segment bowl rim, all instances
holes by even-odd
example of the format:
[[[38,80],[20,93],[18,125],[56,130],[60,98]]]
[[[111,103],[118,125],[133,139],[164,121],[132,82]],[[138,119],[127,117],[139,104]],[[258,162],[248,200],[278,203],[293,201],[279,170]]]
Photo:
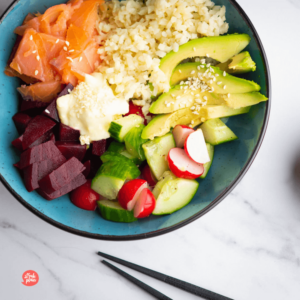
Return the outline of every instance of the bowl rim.
[[[245,12],[235,0],[228,0],[231,5],[237,10],[253,33],[254,38],[262,55],[262,58],[265,65],[265,69],[264,71],[266,79],[266,94],[269,99],[266,103],[266,107],[262,129],[260,135],[252,153],[245,165],[231,184],[218,195],[210,204],[200,211],[192,216],[176,224],[166,228],[146,233],[134,235],[126,235],[122,236],[106,235],[97,234],[79,230],[63,224],[54,220],[36,209],[23,199],[10,185],[0,172],[0,180],[7,189],[21,204],[38,217],[50,224],[60,229],[78,236],[100,240],[115,241],[131,241],[144,239],[159,236],[176,230],[192,222],[206,214],[228,196],[246,174],[258,153],[264,139],[268,125],[271,107],[271,78],[269,66],[266,54],[260,38],[253,24]],[[0,25],[6,17],[21,0],[14,0],[11,4],[0,17]]]

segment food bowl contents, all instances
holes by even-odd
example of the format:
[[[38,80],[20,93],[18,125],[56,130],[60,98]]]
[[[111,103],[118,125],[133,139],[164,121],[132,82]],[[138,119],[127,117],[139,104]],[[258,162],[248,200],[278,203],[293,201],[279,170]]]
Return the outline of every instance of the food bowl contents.
[[[226,21],[225,7],[215,5],[212,1],[198,1],[160,0],[134,1],[72,0],[49,8],[44,13],[29,14],[21,25],[15,29],[16,43],[5,70],[6,75],[19,78],[24,83],[17,89],[21,96],[20,111],[12,118],[20,136],[11,142],[15,149],[20,152],[20,161],[14,165],[21,173],[28,192],[36,191],[47,200],[53,200],[69,193],[71,202],[78,208],[93,211],[98,207],[101,216],[108,221],[128,223],[154,215],[172,214],[191,202],[199,187],[199,182],[205,179],[214,161],[214,148],[223,143],[235,141],[238,137],[221,119],[248,113],[252,106],[268,100],[260,91],[260,85],[238,76],[244,73],[256,71],[256,65],[246,48],[251,38],[242,32],[226,35],[229,25]]]

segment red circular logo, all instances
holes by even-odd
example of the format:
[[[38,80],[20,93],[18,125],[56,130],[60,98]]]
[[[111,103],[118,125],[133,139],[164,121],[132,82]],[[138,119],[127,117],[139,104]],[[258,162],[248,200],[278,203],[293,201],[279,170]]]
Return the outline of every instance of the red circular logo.
[[[33,286],[37,284],[39,280],[39,278],[38,273],[32,270],[27,270],[29,271],[24,272],[22,276],[23,281],[22,284],[26,286]]]

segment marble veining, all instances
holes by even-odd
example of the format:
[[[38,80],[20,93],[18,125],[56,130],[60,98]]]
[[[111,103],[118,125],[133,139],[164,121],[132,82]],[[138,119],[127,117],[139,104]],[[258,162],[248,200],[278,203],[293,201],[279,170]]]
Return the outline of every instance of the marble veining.
[[[196,221],[172,233],[146,240],[127,242],[113,242],[92,240],[70,234],[51,226],[31,213],[15,200],[4,187],[0,185],[0,299],[15,300],[29,299],[36,300],[79,300],[154,299],[100,263],[101,258],[94,253],[99,250],[145,266],[239,300],[300,300],[300,143],[298,131],[300,127],[298,82],[300,77],[300,63],[298,59],[300,46],[299,33],[300,23],[299,12],[300,0],[260,1],[237,0],[254,24],[262,40],[269,59],[272,78],[273,94],[271,116],[266,137],[255,161],[242,181],[226,199],[209,213]],[[169,296],[175,300],[190,300],[199,298],[129,269],[121,268]],[[39,273],[40,281],[35,287],[26,287],[21,284],[23,272],[27,270],[34,270]],[[11,0],[1,0],[0,8],[1,12],[8,6]]]

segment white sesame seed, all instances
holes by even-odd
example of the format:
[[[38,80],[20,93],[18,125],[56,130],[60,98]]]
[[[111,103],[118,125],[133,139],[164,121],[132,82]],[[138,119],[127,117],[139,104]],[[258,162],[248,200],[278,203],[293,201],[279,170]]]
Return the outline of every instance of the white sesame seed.
[[[73,59],[70,57],[65,58],[69,60],[72,62],[73,62]]]
[[[173,94],[170,95],[173,97],[175,97],[175,95]]]
[[[60,40],[58,38],[56,41],[56,44],[59,43]]]
[[[190,128],[193,128],[193,125],[189,125]]]
[[[196,94],[195,97],[200,97],[200,94]]]
[[[206,102],[207,100],[207,96],[204,96],[203,98]]]
[[[191,95],[194,95],[193,91],[192,93],[191,91]]]
[[[226,85],[224,85],[223,89],[225,90],[226,89]]]
[[[201,68],[205,68],[205,66],[203,65],[201,65]]]
[[[39,71],[37,70],[35,70],[35,76],[38,75]]]
[[[70,45],[69,41],[65,41],[65,43],[68,47]]]
[[[191,112],[196,115],[198,115],[200,114],[196,111]]]
[[[191,71],[191,74],[194,74],[195,72],[195,70]]]
[[[192,119],[191,124],[194,124],[194,120],[193,121]]]
[[[40,60],[40,56],[38,56],[35,58],[39,61]]]
[[[207,57],[210,57],[209,54],[206,54]]]
[[[217,81],[217,85],[219,85],[223,83],[219,81],[218,83]]]
[[[228,93],[227,97],[228,95],[228,99],[230,97],[230,93]]]
[[[211,64],[207,64],[206,67],[209,68],[210,68]]]
[[[180,98],[180,96],[178,96],[177,95],[176,100],[179,100]]]
[[[226,75],[226,71],[224,71],[223,74],[224,78]]]
[[[72,90],[68,89],[68,93],[71,93],[71,91]]]
[[[63,50],[66,51],[68,50],[67,47],[63,47]]]
[[[200,70],[200,66],[201,65],[197,66],[197,69]]]
[[[35,54],[37,51],[38,50],[35,50],[31,53]]]
[[[179,71],[178,69],[179,73],[183,72],[179,69]]]
[[[169,103],[165,106],[170,107],[171,104]]]
[[[193,106],[189,109],[194,110],[195,110],[195,106]]]
[[[30,38],[31,42],[33,40],[33,36],[31,34]]]
[[[219,77],[219,74],[215,74],[216,77]]]
[[[81,56],[79,59],[79,62],[81,62],[83,58]]]
[[[45,112],[49,114],[50,114],[50,111],[46,109]]]
[[[71,53],[75,51],[74,49],[73,49],[68,51]]]
[[[196,51],[196,48],[194,46],[193,50]]]

